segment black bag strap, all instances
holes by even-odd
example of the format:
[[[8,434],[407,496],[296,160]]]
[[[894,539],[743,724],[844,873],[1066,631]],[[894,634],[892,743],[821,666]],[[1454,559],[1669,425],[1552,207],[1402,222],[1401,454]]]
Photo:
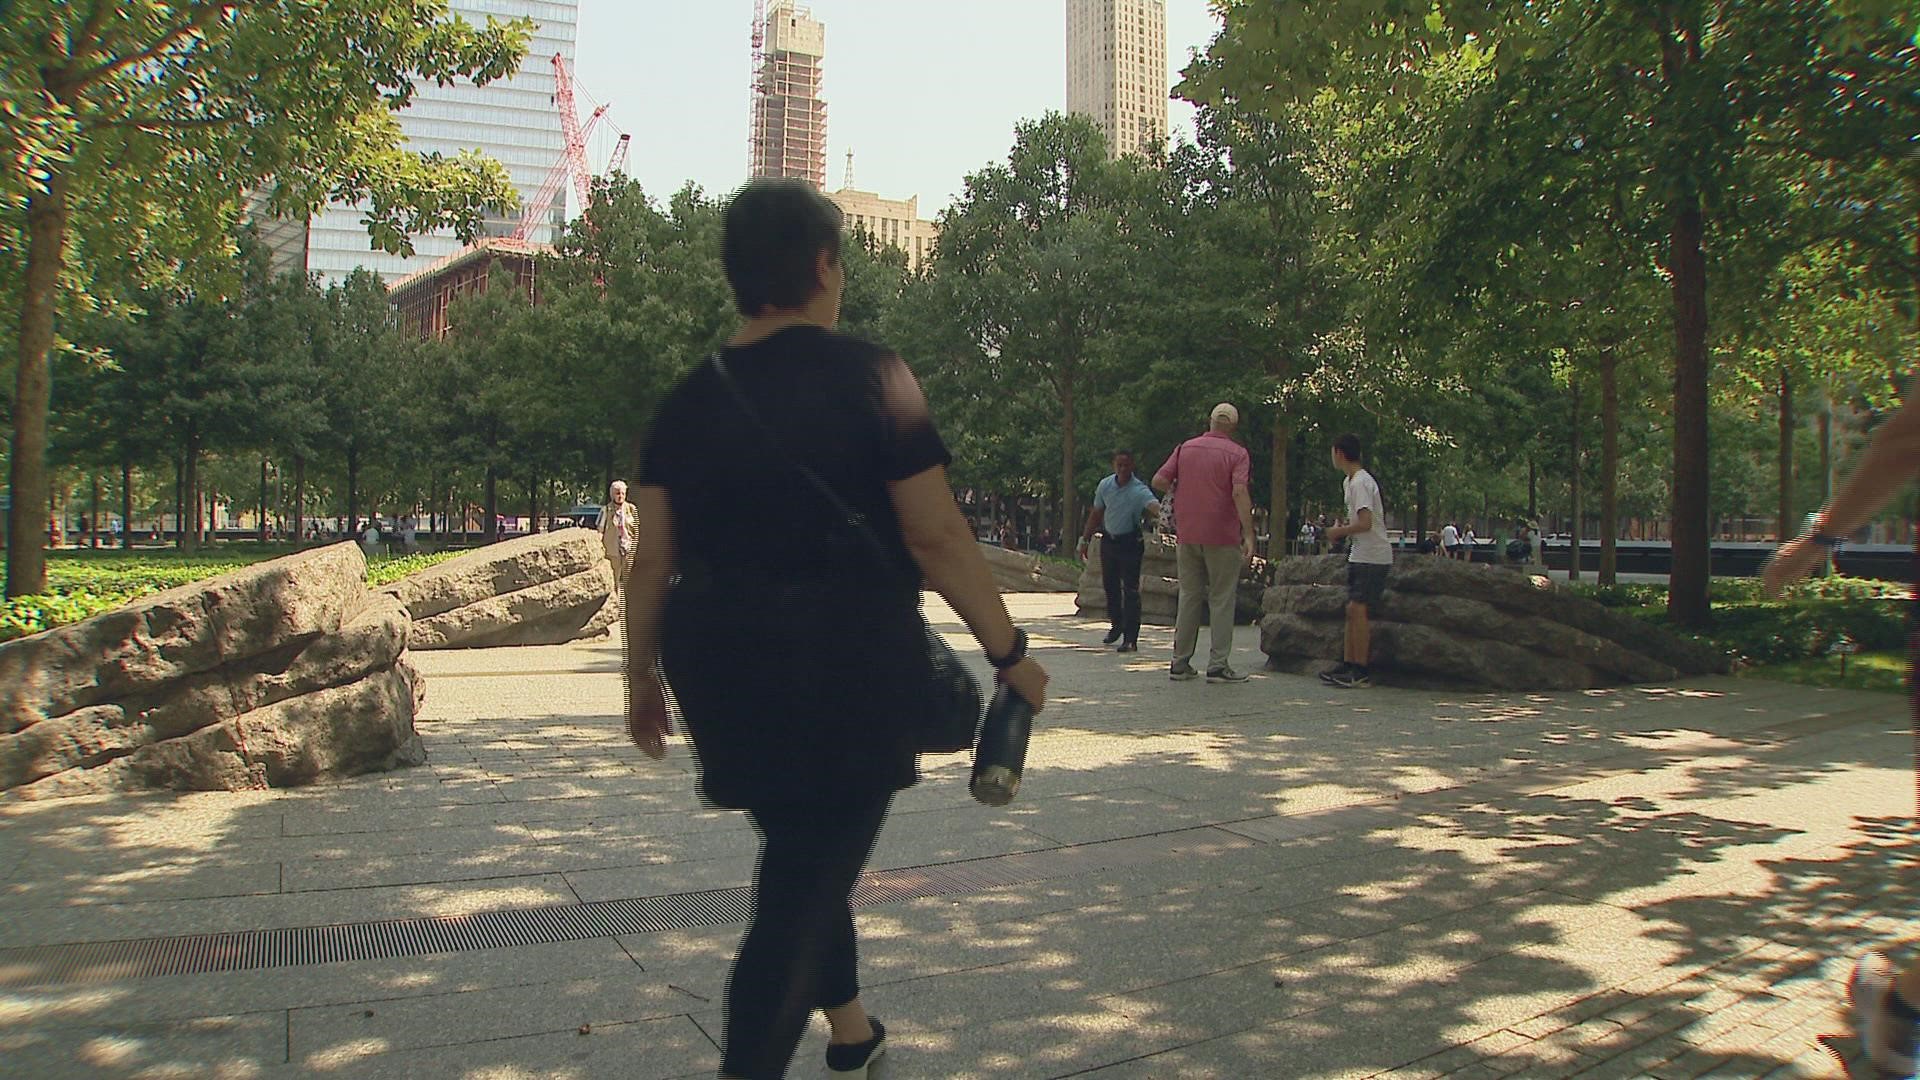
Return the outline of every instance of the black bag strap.
[[[871,547],[883,566],[897,566],[897,559],[887,551],[869,524],[866,515],[853,508],[814,470],[788,452],[778,435],[753,407],[725,364],[721,354],[717,352],[710,357],[710,363],[731,398],[779,459],[799,473]]]

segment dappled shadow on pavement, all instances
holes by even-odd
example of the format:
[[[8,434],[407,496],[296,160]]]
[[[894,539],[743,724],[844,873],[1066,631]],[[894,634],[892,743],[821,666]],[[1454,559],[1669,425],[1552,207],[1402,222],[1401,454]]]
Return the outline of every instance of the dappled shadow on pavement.
[[[879,869],[1021,856],[1042,869],[1026,884],[870,906],[861,916],[868,997],[896,1033],[898,1074],[960,1077],[1440,1075],[1471,1068],[1541,1076],[1815,1073],[1844,957],[1910,920],[1917,870],[1897,703],[1735,680],[1578,694],[1337,694],[1308,680],[1265,675],[1242,687],[1168,684],[1161,639],[1131,663],[1091,648],[1105,626],[1054,617],[1034,621],[1036,647],[1059,675],[1025,791],[1006,812],[968,803],[960,758],[929,759],[927,782],[900,797],[875,861]],[[744,885],[752,873],[753,837],[738,817],[699,806],[685,751],[654,764],[628,746],[617,718],[616,646],[448,659],[421,727],[432,756],[425,768],[302,791],[107,799],[7,808],[0,816],[0,981],[0,1053],[42,1075],[712,1075],[718,1003],[737,925],[450,955],[152,979],[30,985],[18,947],[543,906]],[[816,1033],[794,1075],[815,1074]]]

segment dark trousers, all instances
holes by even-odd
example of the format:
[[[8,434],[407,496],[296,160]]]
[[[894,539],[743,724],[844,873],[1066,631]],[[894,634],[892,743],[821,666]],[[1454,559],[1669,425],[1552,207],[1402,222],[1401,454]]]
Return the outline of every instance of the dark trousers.
[[[813,1009],[845,1006],[859,996],[856,941],[849,897],[873,848],[891,799],[891,795],[855,803],[766,807],[749,812],[762,843],[756,875],[753,919],[739,949],[726,989],[722,1073],[751,1080],[778,1080],[784,1075]]]
[[[1144,539],[1137,534],[1116,538],[1103,535],[1101,550],[1104,586],[1111,627],[1128,643],[1137,642],[1141,621],[1140,583],[1144,551]]]

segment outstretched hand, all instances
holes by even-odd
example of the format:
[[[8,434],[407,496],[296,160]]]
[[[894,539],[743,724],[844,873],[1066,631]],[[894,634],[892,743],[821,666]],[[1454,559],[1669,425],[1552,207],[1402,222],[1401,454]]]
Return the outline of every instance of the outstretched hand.
[[[1802,579],[1827,556],[1826,549],[1805,536],[1781,546],[1769,560],[1762,572],[1762,583],[1764,594],[1770,598],[1776,598],[1789,586]]]

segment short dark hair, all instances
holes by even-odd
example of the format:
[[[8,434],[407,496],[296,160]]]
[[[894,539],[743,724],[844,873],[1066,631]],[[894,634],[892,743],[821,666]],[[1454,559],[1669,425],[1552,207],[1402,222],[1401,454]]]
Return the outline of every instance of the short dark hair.
[[[1348,460],[1362,465],[1365,460],[1359,437],[1351,433],[1339,435],[1333,442],[1332,447]]]
[[[1110,459],[1122,456],[1134,457],[1135,455],[1133,450],[1125,448],[1121,448],[1113,451]]]
[[[751,318],[767,308],[788,309],[803,306],[820,288],[816,265],[822,252],[835,262],[840,259],[843,215],[839,208],[803,180],[762,178],[751,181],[736,193],[723,213],[722,262],[738,311]]]

